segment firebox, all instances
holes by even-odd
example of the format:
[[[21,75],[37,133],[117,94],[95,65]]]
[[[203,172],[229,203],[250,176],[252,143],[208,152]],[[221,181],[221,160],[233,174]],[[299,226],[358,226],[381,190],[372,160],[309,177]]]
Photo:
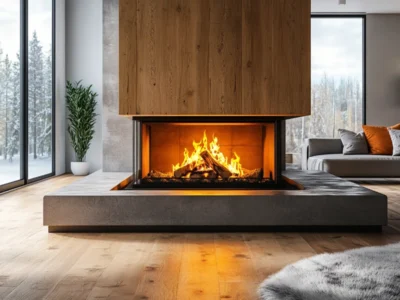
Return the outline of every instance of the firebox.
[[[131,189],[277,189],[287,187],[281,178],[281,122],[280,118],[232,117],[194,117],[134,117],[134,165],[133,180],[126,188]]]

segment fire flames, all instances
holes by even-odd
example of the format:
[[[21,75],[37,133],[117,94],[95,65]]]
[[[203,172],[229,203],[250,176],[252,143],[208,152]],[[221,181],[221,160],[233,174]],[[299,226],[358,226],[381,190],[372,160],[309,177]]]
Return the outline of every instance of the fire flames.
[[[207,170],[208,167],[201,155],[204,151],[208,151],[215,160],[225,167],[235,176],[243,176],[243,170],[240,162],[240,158],[234,151],[234,156],[230,160],[220,151],[220,147],[218,143],[218,138],[213,135],[212,139],[209,143],[206,132],[205,130],[202,138],[199,142],[193,141],[193,152],[189,155],[189,150],[185,148],[184,153],[184,161],[180,164],[172,165],[172,170],[173,172],[185,166],[189,165],[193,166],[196,170]]]

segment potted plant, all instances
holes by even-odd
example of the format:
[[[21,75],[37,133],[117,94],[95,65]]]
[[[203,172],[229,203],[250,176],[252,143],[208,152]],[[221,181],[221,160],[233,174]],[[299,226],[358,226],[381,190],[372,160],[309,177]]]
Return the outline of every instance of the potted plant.
[[[88,150],[94,134],[94,127],[97,115],[95,112],[97,93],[92,91],[92,85],[86,87],[82,85],[80,81],[73,83],[67,81],[66,90],[66,103],[68,111],[68,131],[70,138],[76,157],[76,161],[71,163],[71,170],[74,175],[83,176],[89,174],[89,166],[88,162],[85,162],[85,157]]]

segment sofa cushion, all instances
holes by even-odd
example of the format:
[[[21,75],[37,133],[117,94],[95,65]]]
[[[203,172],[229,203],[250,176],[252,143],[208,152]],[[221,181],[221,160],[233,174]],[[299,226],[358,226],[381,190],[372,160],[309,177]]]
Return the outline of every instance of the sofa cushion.
[[[389,132],[393,145],[393,156],[400,156],[400,130],[390,129],[389,127]]]
[[[344,177],[400,177],[400,156],[378,155],[357,155],[329,154],[321,155],[310,157],[308,161],[308,170],[324,171],[337,176]]]
[[[343,144],[343,154],[347,155],[360,154],[368,154],[368,146],[363,132],[359,133],[355,133],[355,132],[344,129],[339,129],[338,132],[339,130],[340,137]]]
[[[387,127],[379,126],[375,126],[363,125],[363,128],[365,135],[367,141],[370,149],[371,154],[382,155],[392,155],[393,149],[392,143]]]
[[[309,156],[321,155],[323,154],[342,153],[343,147],[343,145],[340,139],[332,138],[310,138],[305,141],[308,145],[309,149]]]

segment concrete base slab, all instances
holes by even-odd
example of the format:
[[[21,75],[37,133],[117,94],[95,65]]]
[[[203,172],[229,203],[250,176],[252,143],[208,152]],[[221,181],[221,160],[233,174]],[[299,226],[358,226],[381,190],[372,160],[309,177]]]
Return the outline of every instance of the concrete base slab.
[[[131,173],[115,173],[99,171],[44,197],[44,225],[59,228],[86,226],[90,227],[107,226],[221,226],[381,226],[387,224],[387,197],[348,181],[323,172],[285,171],[284,176],[304,187],[303,190],[139,190],[111,190],[119,183],[130,177]]]

